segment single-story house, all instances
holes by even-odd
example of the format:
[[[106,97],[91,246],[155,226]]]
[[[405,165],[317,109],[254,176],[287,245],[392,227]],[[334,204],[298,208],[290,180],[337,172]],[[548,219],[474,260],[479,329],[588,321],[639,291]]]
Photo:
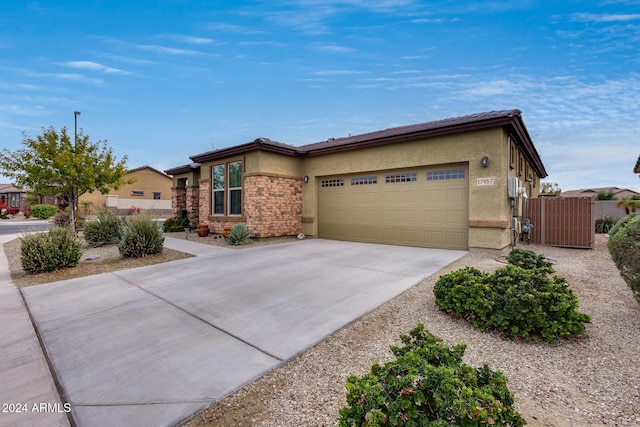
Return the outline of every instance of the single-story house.
[[[627,197],[631,197],[640,194],[630,189],[624,189],[616,187],[603,187],[601,188],[583,189],[575,190],[571,190],[565,191],[560,194],[560,197],[586,197],[597,196],[601,192],[608,193],[612,192],[617,200],[622,199]]]
[[[16,187],[12,184],[0,184],[0,203],[1,203],[8,208],[17,208],[21,211],[28,210],[31,204],[30,199],[37,203],[44,204],[60,205],[63,202],[59,198],[52,196],[37,197],[33,196],[30,198],[28,197],[29,193],[29,189],[21,189]]]
[[[173,177],[173,214],[188,216],[192,223],[204,223],[217,234],[237,223],[245,223],[253,236],[260,237],[303,234],[325,238],[400,245],[471,250],[498,250],[510,245],[514,217],[521,217],[524,198],[538,196],[540,180],[548,175],[524,124],[520,109],[482,113],[327,140],[297,147],[263,138],[239,145],[189,156],[193,162],[164,171]]]
[[[83,208],[83,202],[89,203],[95,208],[104,206],[115,209],[121,212],[128,211],[134,207],[141,210],[150,210],[156,213],[171,213],[172,178],[160,171],[148,165],[130,169],[122,178],[126,181],[132,179],[136,182],[129,184],[125,184],[116,190],[112,190],[107,194],[103,194],[97,191],[79,196],[79,207]]]

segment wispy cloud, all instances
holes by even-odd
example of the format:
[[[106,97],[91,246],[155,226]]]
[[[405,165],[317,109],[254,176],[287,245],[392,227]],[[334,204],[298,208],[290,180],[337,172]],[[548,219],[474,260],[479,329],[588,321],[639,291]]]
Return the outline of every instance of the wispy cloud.
[[[341,54],[346,54],[354,52],[356,49],[348,47],[335,44],[312,44],[312,49],[316,51],[332,53]]]
[[[640,20],[640,14],[604,14],[582,13],[575,13],[570,16],[571,20],[581,22],[592,22],[601,23],[620,22],[624,22]]]
[[[211,45],[222,44],[222,43],[210,38],[190,36],[185,35],[173,34],[163,35],[162,37],[174,40],[180,42],[188,44],[201,46],[206,45]]]
[[[162,54],[172,55],[191,56],[196,56],[204,54],[200,51],[189,49],[185,49],[168,47],[159,45],[136,45],[136,47],[142,50],[151,51]]]
[[[126,75],[130,74],[129,72],[119,69],[107,66],[96,62],[90,61],[71,61],[69,62],[61,63],[61,65],[71,68],[94,71],[102,72],[108,74],[117,74]]]
[[[33,71],[26,71],[25,74],[32,77],[41,78],[51,78],[65,80],[81,82],[95,84],[102,84],[105,82],[101,79],[91,78],[81,74],[73,73],[45,73]]]
[[[312,73],[313,75],[324,76],[337,76],[354,75],[366,74],[370,73],[365,71],[347,70],[326,70],[324,71],[317,71]]]
[[[100,52],[96,55],[116,61],[128,64],[141,65],[152,65],[157,62],[151,60],[138,57],[116,55],[109,53]]]

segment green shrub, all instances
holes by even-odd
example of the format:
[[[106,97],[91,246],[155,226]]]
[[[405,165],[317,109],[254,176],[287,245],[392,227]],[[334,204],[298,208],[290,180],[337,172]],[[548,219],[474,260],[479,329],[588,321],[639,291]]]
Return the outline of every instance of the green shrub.
[[[609,234],[608,248],[614,262],[623,278],[632,290],[637,301],[640,302],[640,213],[635,213],[627,216],[618,221]]]
[[[527,423],[512,407],[514,399],[507,387],[507,378],[500,372],[494,372],[486,364],[481,368],[474,368],[461,362],[466,346],[460,343],[451,349],[419,324],[409,335],[401,335],[403,348],[391,347],[396,359],[381,366],[374,364],[369,374],[359,378],[351,375],[346,384],[348,405],[340,410],[339,427],[366,426],[478,426],[499,425],[522,426]]]
[[[526,269],[535,270],[539,270],[541,273],[550,274],[555,271],[552,267],[552,263],[546,259],[546,257],[542,254],[536,254],[534,251],[520,248],[513,248],[507,257],[508,263]]]
[[[53,224],[57,227],[68,227],[70,223],[70,215],[68,211],[65,211],[59,210],[55,215],[53,218]]]
[[[21,237],[21,263],[25,272],[32,274],[57,270],[76,266],[78,263],[82,254],[80,241],[76,239],[68,228],[54,228],[45,233],[28,233]]]
[[[189,222],[188,218],[173,217],[167,219],[163,224],[163,232],[173,232],[182,231],[189,226]]]
[[[599,234],[608,234],[613,227],[616,223],[618,219],[608,216],[596,218],[595,223],[595,232]]]
[[[569,287],[566,279],[558,277],[549,278],[546,274],[549,270],[553,271],[542,256],[533,257],[528,253],[517,252],[511,259],[533,266],[530,270],[511,264],[490,275],[469,267],[441,276],[435,285],[433,291],[436,298],[436,305],[440,310],[454,313],[482,330],[498,330],[508,337],[518,336],[525,340],[554,342],[558,338],[567,337],[584,332],[584,324],[591,321],[589,316],[577,311],[578,300]]]
[[[609,234],[610,237],[614,236],[619,231],[625,228],[629,222],[635,219],[640,213],[633,213],[628,215],[627,215],[618,220],[614,226],[610,229]]]
[[[59,210],[58,206],[53,205],[49,205],[35,204],[30,207],[32,215],[33,216],[40,219],[47,219],[55,215]]]
[[[231,245],[243,245],[251,243],[250,235],[248,230],[245,224],[237,224],[232,227],[229,235],[226,241]]]
[[[116,241],[116,245],[121,255],[126,258],[132,257],[137,258],[162,252],[163,249],[164,237],[161,230],[155,221],[148,215],[133,215],[126,218],[122,223],[120,233]]]
[[[99,209],[95,220],[84,223],[83,228],[84,238],[91,246],[101,246],[115,243],[118,239],[122,225],[122,221],[115,213],[105,209]]]

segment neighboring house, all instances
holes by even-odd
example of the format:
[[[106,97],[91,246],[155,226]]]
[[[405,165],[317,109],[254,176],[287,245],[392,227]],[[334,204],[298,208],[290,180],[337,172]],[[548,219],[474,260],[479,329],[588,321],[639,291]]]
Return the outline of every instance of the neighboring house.
[[[640,194],[630,189],[623,189],[616,187],[603,187],[601,188],[583,189],[577,190],[573,190],[565,191],[560,194],[560,197],[584,197],[597,196],[601,192],[608,193],[613,192],[617,200],[624,198]]]
[[[30,208],[30,204],[27,196],[28,194],[28,190],[18,188],[10,184],[0,184],[0,202],[10,208],[18,208],[22,211]],[[59,205],[62,202],[54,196],[46,196],[38,198],[38,203],[45,204]]]
[[[115,209],[121,212],[129,211],[133,206],[142,210],[150,210],[156,213],[171,213],[171,198],[172,178],[162,172],[146,165],[128,170],[123,177],[124,180],[134,179],[135,183],[122,185],[118,190],[112,190],[107,194],[102,194],[98,191],[80,196],[79,201],[79,208],[83,209],[83,202],[91,202],[94,208],[104,206]]]
[[[245,223],[253,236],[260,237],[303,234],[332,239],[426,247],[461,249],[502,249],[511,243],[511,218],[521,216],[523,197],[515,197],[513,207],[507,190],[511,181],[512,193],[537,197],[540,182],[547,174],[518,110],[496,111],[389,129],[360,135],[338,138],[298,147],[260,138],[248,143],[191,156],[192,163],[166,170],[173,178],[173,212],[185,215],[194,223],[207,223],[213,232],[219,233],[237,223]]]
[[[27,209],[29,205],[27,201],[26,195],[27,195],[26,191],[19,189],[15,187],[11,184],[0,184],[0,202],[4,205],[9,208],[18,208],[21,210]]]
[[[634,169],[634,173],[639,174],[640,174],[640,154],[639,156]]]

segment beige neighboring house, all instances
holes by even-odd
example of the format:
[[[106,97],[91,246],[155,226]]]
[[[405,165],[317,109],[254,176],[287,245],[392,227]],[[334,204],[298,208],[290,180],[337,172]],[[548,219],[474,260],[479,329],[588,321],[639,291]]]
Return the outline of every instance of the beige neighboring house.
[[[584,197],[597,196],[601,192],[608,193],[613,192],[618,200],[640,194],[630,189],[623,189],[616,187],[603,187],[601,188],[583,189],[577,190],[573,190],[565,191],[560,194],[560,197]]]
[[[304,234],[323,238],[411,246],[471,250],[499,250],[511,244],[512,228],[518,229],[516,219],[522,220],[525,196],[537,197],[541,178],[548,177],[545,168],[525,126],[519,109],[489,112],[394,128],[299,146],[294,146],[262,138],[244,144],[190,156],[191,163],[166,170],[173,178],[173,214],[187,216],[193,224],[207,224],[212,232],[219,233],[237,223],[245,223],[253,236],[261,237]]]
[[[133,207],[161,214],[171,214],[171,198],[172,178],[160,171],[147,165],[127,170],[123,180],[135,179],[135,183],[122,185],[118,190],[112,190],[107,194],[102,194],[98,191],[80,196],[79,201],[79,208],[83,209],[83,202],[91,202],[94,208],[105,206],[112,209],[116,209],[121,213],[127,212]]]

